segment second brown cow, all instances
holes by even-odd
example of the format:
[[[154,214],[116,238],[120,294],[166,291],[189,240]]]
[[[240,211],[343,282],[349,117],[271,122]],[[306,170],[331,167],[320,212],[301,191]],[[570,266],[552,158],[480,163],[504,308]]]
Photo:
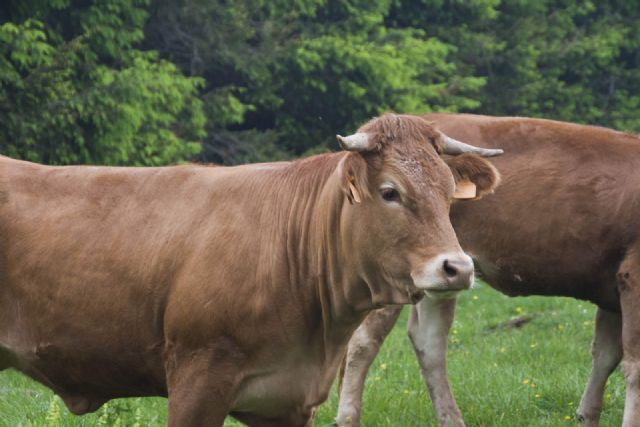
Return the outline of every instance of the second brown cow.
[[[597,307],[592,371],[577,412],[581,424],[590,427],[598,426],[603,400],[603,392],[608,377],[622,359],[627,388],[623,426],[637,426],[640,419],[640,264],[640,137],[603,128],[528,118],[502,118],[459,114],[430,114],[425,116],[445,132],[482,147],[503,148],[506,154],[494,162],[503,175],[503,182],[494,195],[479,201],[455,204],[452,208],[452,221],[462,247],[475,258],[488,283],[509,295],[548,295],[569,296],[593,302]],[[464,425],[462,417],[449,387],[446,368],[447,335],[454,315],[455,299],[444,299],[430,293],[411,311],[409,333],[441,425]],[[358,425],[364,377],[383,340],[397,319],[400,309],[392,308],[373,312],[356,332],[350,344],[337,422],[341,425]]]

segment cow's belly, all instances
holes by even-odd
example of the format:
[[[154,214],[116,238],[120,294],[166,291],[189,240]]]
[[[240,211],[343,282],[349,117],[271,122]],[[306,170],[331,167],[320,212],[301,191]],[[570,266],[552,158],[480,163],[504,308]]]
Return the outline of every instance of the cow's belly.
[[[291,363],[291,361],[280,361],[273,369],[260,371],[247,376],[240,386],[232,411],[239,413],[248,413],[266,418],[297,417],[304,419],[310,415],[314,407],[322,403],[328,395],[335,375],[327,375],[330,368],[322,367],[311,361],[298,361]]]
[[[483,279],[492,287],[509,296],[527,296],[532,295],[565,296],[586,300],[592,302],[605,309],[612,311],[619,311],[619,302],[615,280],[615,273],[607,271],[603,268],[598,271],[553,271],[553,262],[549,262],[546,267],[535,263],[520,262],[514,259],[500,259],[497,263],[495,258],[484,255],[474,257]]]
[[[31,282],[19,276],[15,280],[2,284],[0,291],[0,368],[13,367],[49,387],[62,396],[86,396],[106,400],[118,397],[166,394],[162,356],[164,345],[163,333],[153,309],[153,300],[138,298],[134,287],[122,285],[110,294],[105,291],[108,285],[96,281],[82,287],[67,285],[63,280],[47,282],[43,279]]]
[[[141,349],[138,342],[129,346],[115,347],[77,337],[74,341],[65,335],[38,340],[31,339],[32,334],[23,335],[18,341],[13,333],[5,331],[0,339],[0,369],[12,367],[49,387],[62,397],[85,398],[92,400],[103,401],[118,397],[160,395],[166,395],[166,388],[164,380],[161,345]]]

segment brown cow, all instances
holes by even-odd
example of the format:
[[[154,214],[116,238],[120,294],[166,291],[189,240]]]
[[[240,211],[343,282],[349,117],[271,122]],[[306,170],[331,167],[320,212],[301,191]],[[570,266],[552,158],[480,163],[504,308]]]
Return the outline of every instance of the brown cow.
[[[300,426],[309,424],[314,407],[325,400],[353,331],[372,308],[417,301],[426,289],[443,293],[469,288],[474,273],[471,259],[461,251],[447,214],[456,176],[474,181],[480,195],[493,190],[498,178],[494,168],[482,158],[467,153],[444,162],[437,152],[476,151],[489,156],[499,151],[475,149],[445,136],[420,117],[385,115],[366,124],[354,135],[340,139],[345,152],[317,156],[300,161],[228,167],[186,166],[159,168],[49,167],[0,157],[0,370],[12,366],[56,391],[73,413],[84,414],[115,397],[160,395],[169,397],[169,426],[220,426],[228,413],[251,426]]]
[[[581,425],[598,426],[606,380],[622,358],[627,386],[624,419],[624,427],[640,425],[640,300],[640,137],[603,128],[527,118],[498,118],[474,115],[430,114],[423,117],[434,122],[443,132],[481,146],[503,148],[506,153],[495,162],[503,177],[503,183],[493,195],[477,202],[456,203],[452,209],[452,222],[462,246],[475,258],[488,283],[508,295],[554,295],[569,296],[590,301],[597,305],[592,371],[577,413]],[[411,313],[408,331],[430,392],[440,424],[464,425],[448,383],[445,359],[448,333],[454,315],[455,299],[438,299],[428,295]],[[382,342],[397,319],[400,309],[382,309],[370,315],[356,332],[350,344],[337,422],[341,425],[358,425],[363,384],[366,373]]]

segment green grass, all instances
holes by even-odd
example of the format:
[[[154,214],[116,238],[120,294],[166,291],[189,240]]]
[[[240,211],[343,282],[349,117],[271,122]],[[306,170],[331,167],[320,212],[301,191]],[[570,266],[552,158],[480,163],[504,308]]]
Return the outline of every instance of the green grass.
[[[570,299],[537,297],[507,298],[483,284],[459,297],[457,317],[450,337],[449,372],[453,389],[468,426],[544,427],[577,425],[574,414],[589,373],[590,363],[590,342],[592,337],[594,308],[591,304]],[[6,371],[0,374],[0,426],[163,426],[166,419],[166,399],[123,399],[112,401],[96,413],[81,417],[71,415],[58,398],[45,388],[14,372]],[[362,422],[364,426],[400,426],[437,425],[433,410],[416,361],[405,332],[407,309],[384,345],[370,372],[366,385]],[[621,425],[624,399],[624,382],[619,368],[610,378],[605,397],[605,407],[601,425],[605,427]],[[315,426],[330,426],[337,409],[337,397],[334,391],[318,413]],[[533,315],[533,320],[519,329],[495,328],[512,318],[521,315]],[[237,422],[230,420],[224,426],[239,426]]]

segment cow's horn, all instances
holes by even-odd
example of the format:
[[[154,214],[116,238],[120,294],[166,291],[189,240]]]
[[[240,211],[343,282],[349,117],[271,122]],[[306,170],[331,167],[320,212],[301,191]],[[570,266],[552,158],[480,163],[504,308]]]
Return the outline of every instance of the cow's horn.
[[[369,137],[367,133],[360,132],[344,137],[337,134],[337,138],[342,148],[349,151],[366,151],[371,149],[370,144]]]
[[[483,157],[489,157],[501,155],[504,151],[501,149],[487,149],[473,146],[462,142],[452,138],[442,133],[443,139],[443,150],[444,154],[456,155],[468,152],[472,153],[477,154]]]

